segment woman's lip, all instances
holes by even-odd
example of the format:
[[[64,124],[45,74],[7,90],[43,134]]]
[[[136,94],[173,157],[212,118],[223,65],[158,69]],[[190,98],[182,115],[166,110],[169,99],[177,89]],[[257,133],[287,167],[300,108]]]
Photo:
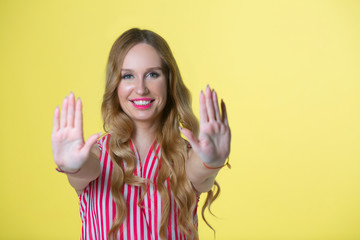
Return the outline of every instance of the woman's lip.
[[[134,99],[129,100],[131,101],[151,101],[154,99],[148,98],[138,98]]]
[[[135,108],[140,109],[146,109],[150,107],[151,107],[151,106],[153,102],[154,101],[148,100],[141,100],[144,101],[150,101],[148,104],[144,105],[139,105],[135,104],[135,102],[133,101],[142,101],[140,100],[134,100],[132,101],[131,102]]]

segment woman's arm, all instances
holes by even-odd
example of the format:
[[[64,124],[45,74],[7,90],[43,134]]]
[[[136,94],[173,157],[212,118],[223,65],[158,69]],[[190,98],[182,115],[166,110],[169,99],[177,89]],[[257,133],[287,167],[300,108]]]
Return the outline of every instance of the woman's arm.
[[[188,152],[188,160],[186,166],[187,175],[196,190],[200,193],[209,191],[212,187],[216,176],[228,157],[230,152],[230,148],[231,134],[228,121],[225,104],[221,100],[221,115],[219,109],[217,95],[215,91],[210,90],[209,86],[206,87],[206,96],[202,91],[200,95],[200,131],[198,139],[194,135],[190,130],[184,128],[180,130],[188,140],[192,147]]]
[[[68,180],[71,186],[74,188],[78,195],[80,195],[88,184],[99,176],[100,172],[100,163],[99,159],[100,157],[100,153],[99,148],[95,145],[93,145],[91,149],[90,155],[79,170],[74,174],[67,174]]]
[[[100,134],[95,134],[89,137],[85,143],[83,136],[82,104],[80,98],[75,102],[75,98],[73,93],[70,93],[70,95],[64,99],[62,107],[62,112],[60,117],[60,110],[57,106],[54,113],[53,128],[51,139],[54,161],[58,168],[67,174],[69,182],[79,195],[87,185],[90,182],[98,177],[100,172],[100,161],[99,163],[100,152],[95,143]]]
[[[186,166],[186,170],[187,174],[188,177],[195,189],[198,193],[208,192],[212,187],[214,183],[216,177],[218,173],[221,168],[213,169],[206,168],[203,164],[201,159],[196,155],[192,149],[191,148],[189,151],[189,157],[188,162]],[[223,162],[213,166],[214,168],[219,166],[223,166]],[[208,167],[211,164],[207,164]]]

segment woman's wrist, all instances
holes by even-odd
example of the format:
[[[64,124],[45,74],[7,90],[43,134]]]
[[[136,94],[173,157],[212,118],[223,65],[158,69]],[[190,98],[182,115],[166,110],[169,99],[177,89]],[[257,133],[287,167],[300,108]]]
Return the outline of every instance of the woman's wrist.
[[[228,159],[225,159],[225,160],[213,162],[214,163],[207,163],[201,160],[202,163],[205,168],[213,170],[220,169],[224,167],[225,166],[229,165],[229,163]]]
[[[61,173],[70,174],[74,174],[78,173],[81,169],[82,168],[76,169],[63,169],[58,166],[56,169],[56,171],[60,172]]]

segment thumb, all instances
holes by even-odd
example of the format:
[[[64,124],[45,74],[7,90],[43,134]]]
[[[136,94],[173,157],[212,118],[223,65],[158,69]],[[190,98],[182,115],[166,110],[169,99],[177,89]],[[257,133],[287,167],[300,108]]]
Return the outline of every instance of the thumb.
[[[101,136],[101,133],[98,133],[91,135],[87,140],[85,143],[85,144],[83,148],[84,151],[86,152],[90,152],[92,146],[96,143],[97,139]]]
[[[185,136],[190,143],[193,149],[194,148],[195,150],[199,148],[199,143],[198,139],[194,136],[193,132],[188,129],[184,128],[180,128],[181,133]]]

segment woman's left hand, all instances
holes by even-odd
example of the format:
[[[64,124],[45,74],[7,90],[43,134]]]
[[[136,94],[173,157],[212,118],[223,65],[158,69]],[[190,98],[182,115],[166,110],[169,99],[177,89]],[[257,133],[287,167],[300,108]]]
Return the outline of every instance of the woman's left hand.
[[[226,109],[224,102],[221,99],[221,114],[219,109],[218,100],[215,90],[211,90],[208,85],[206,88],[206,95],[201,90],[200,97],[200,131],[198,139],[190,130],[184,128],[180,130],[188,140],[197,156],[205,163],[210,166],[214,167],[223,165],[225,161],[228,157],[230,152],[230,144],[231,136]]]

